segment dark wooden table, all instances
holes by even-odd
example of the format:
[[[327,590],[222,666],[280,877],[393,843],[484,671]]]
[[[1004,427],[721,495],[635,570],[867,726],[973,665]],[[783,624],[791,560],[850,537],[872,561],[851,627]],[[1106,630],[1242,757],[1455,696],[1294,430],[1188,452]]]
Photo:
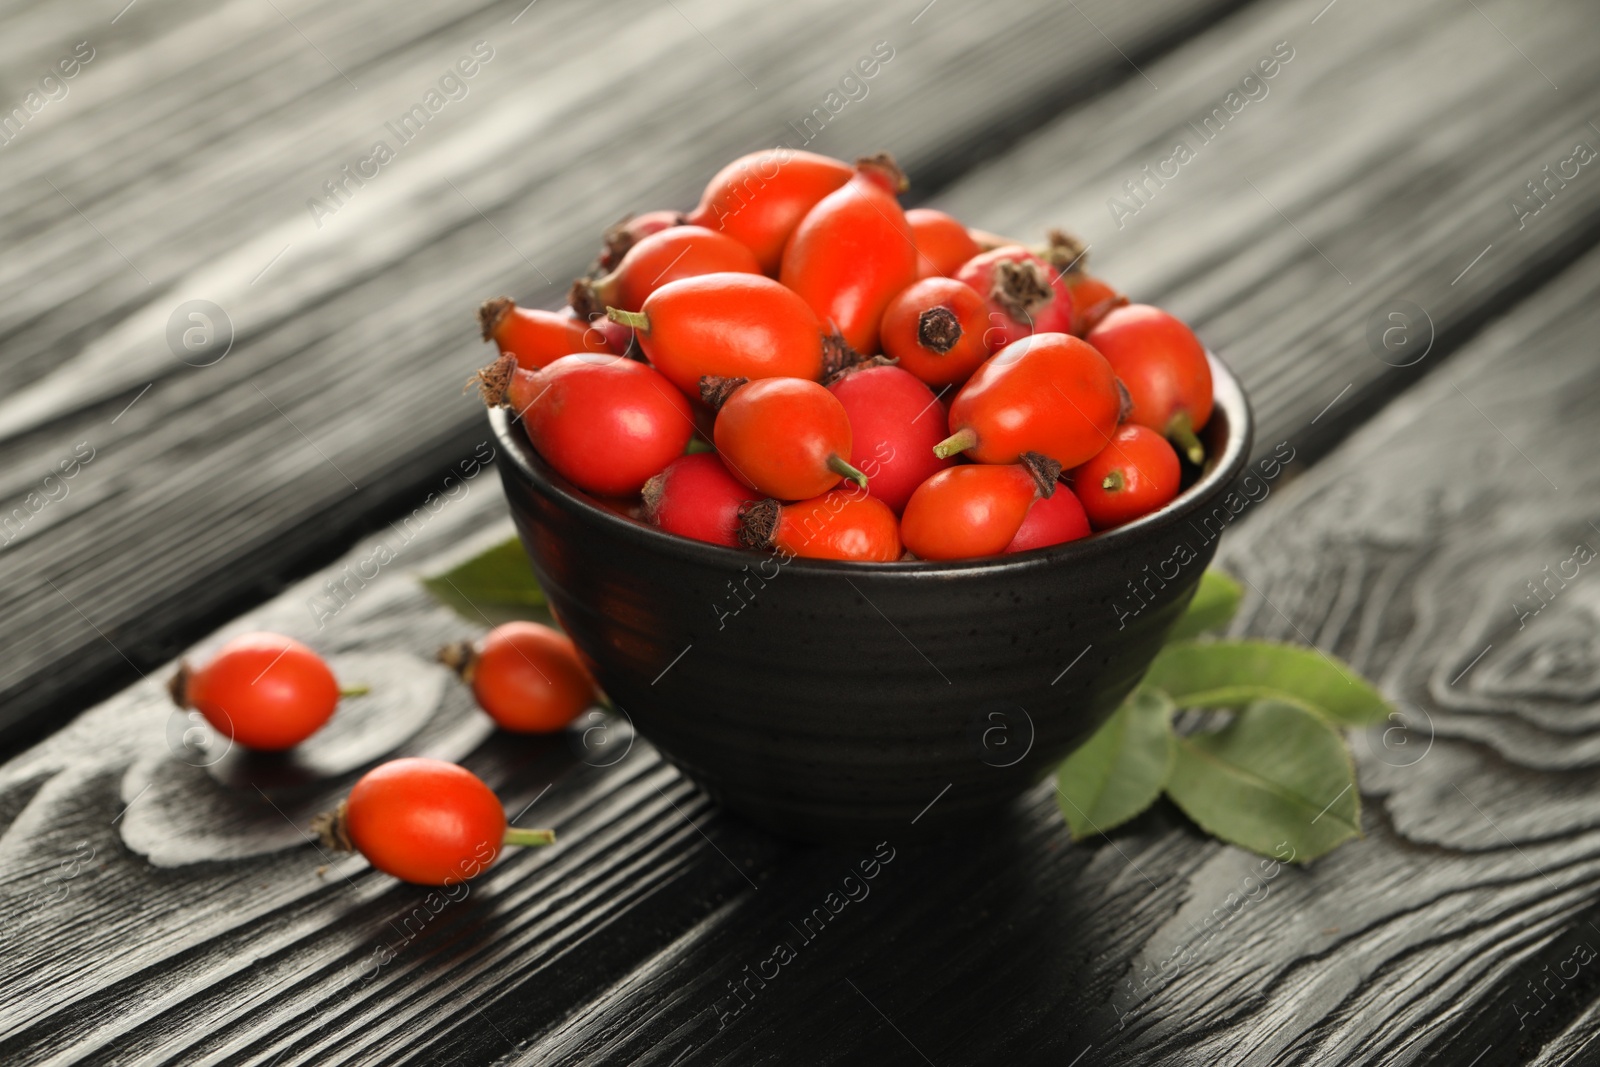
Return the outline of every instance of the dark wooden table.
[[[1600,1060],[1600,579],[1574,560],[1600,548],[1600,70],[1591,0],[1144,0],[760,4],[727,0],[423,4],[44,0],[0,11],[0,525],[0,857],[0,1060],[9,1063],[1294,1063],[1565,1064]],[[765,983],[748,977],[870,850],[797,847],[727,818],[640,739],[613,725],[605,743],[495,737],[428,655],[467,627],[415,580],[510,533],[494,473],[452,479],[488,438],[481,410],[458,386],[485,355],[471,331],[476,301],[501,292],[554,307],[607,223],[624,212],[687,204],[722,160],[799,134],[810,114],[810,148],[847,157],[887,147],[912,174],[915,198],[1029,240],[1058,223],[1084,235],[1100,272],[1186,317],[1247,382],[1259,419],[1257,452],[1296,458],[1223,540],[1223,563],[1248,584],[1235,632],[1312,643],[1355,662],[1401,707],[1394,724],[1355,737],[1365,836],[1312,865],[1261,878],[1257,858],[1207,839],[1166,805],[1101,841],[1072,845],[1044,785],[983,835],[926,847],[888,841],[878,877]],[[512,855],[449,906],[307,842],[304,823],[376,758],[423,752],[463,761],[561,845]],[[253,627],[299,634],[353,674],[395,681],[276,780],[189,755],[161,686],[172,659]],[[878,41],[893,53],[865,91],[822,125],[812,112]],[[403,144],[389,127],[433,91],[438,107]],[[382,139],[394,156],[361,184],[347,179]],[[364,577],[380,544],[397,559]]]

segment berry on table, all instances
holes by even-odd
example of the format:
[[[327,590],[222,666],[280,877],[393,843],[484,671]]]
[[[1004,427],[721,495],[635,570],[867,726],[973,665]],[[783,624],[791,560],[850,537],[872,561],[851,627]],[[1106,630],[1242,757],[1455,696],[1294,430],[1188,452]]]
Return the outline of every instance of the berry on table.
[[[312,824],[327,849],[360,852],[375,868],[404,881],[420,885],[449,886],[469,880],[491,867],[504,847],[554,844],[554,831],[508,829],[503,807],[493,791],[477,776],[457,765],[432,758],[410,757],[385,762],[363,776],[335,811],[318,817]]]
[[[550,627],[527,621],[513,621],[494,628],[479,643],[459,642],[441,648],[437,657],[471,687],[477,703],[501,728],[518,733],[551,733],[563,729],[597,700],[597,687],[570,638]]]
[[[178,707],[197,709],[216,730],[247,748],[264,752],[289,749],[312,735],[328,721],[342,695],[355,695],[366,690],[351,690],[343,694],[333,672],[319,655],[297,640],[278,634],[254,631],[229,640],[207,663],[196,669],[181,661],[168,689]]]

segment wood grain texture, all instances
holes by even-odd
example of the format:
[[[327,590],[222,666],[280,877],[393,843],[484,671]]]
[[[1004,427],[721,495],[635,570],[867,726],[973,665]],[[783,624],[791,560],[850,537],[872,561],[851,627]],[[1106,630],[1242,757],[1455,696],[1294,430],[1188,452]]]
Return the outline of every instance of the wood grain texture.
[[[342,666],[406,679],[405,697],[375,696],[292,764],[200,763],[153,675],[0,768],[0,1062],[820,1063],[1584,1063],[1594,1057],[1600,962],[1574,963],[1600,941],[1593,567],[1531,594],[1583,541],[1600,548],[1594,409],[1600,256],[1583,258],[1293,485],[1276,484],[1223,545],[1227,564],[1253,584],[1237,632],[1309,642],[1351,659],[1403,703],[1399,721],[1358,739],[1367,836],[1303,871],[1207,842],[1165,805],[1100,843],[1072,845],[1044,788],[983,835],[926,848],[897,847],[871,880],[843,881],[871,852],[791,847],[726,819],[639,740],[611,765],[626,728],[538,743],[493,736],[427,655],[463,625],[424,596],[413,575],[507,532],[497,485],[446,486],[440,459],[484,439],[469,404],[447,417],[436,401],[474,358],[447,318],[527,265],[437,180],[446,173],[523,249],[562,248],[576,263],[614,207],[687,196],[702,176],[701,144],[726,157],[764,137],[731,100],[671,99],[671,63],[643,143],[675,160],[665,171],[600,166],[617,119],[560,34],[581,16],[539,4],[516,24],[548,19],[489,64],[546,123],[596,110],[545,158],[508,133],[497,170],[442,150],[394,185],[395,207],[344,216],[350,235],[298,255],[284,289],[258,295],[237,265],[242,347],[204,371],[164,365],[163,316],[201,275],[145,207],[201,212],[198,239],[220,248],[305,208],[283,145],[291,129],[337,164],[362,145],[325,100],[345,83],[271,8],[238,3],[195,19],[162,4],[126,39],[147,57],[185,56],[258,114],[256,136],[223,125],[224,98],[195,100],[191,68],[125,63],[94,98],[92,62],[61,107],[88,102],[113,161],[172,152],[125,187],[75,151],[66,110],[38,129],[38,174],[62,166],[99,192],[81,206],[172,298],[116,344],[97,342],[156,303],[94,237],[63,239],[76,213],[0,204],[0,227],[38,263],[9,277],[40,289],[5,308],[12,427],[2,475],[22,493],[80,439],[99,449],[72,489],[3,554],[7,669],[49,673],[58,650],[91,673],[118,657],[93,626],[144,665],[173,632],[399,497],[426,489],[459,497],[388,529],[201,644],[256,626],[302,635]],[[1578,6],[1387,5],[1342,0],[1332,8],[1256,4],[1160,63],[1128,41],[1135,14],[1081,5],[1159,86],[1137,76],[950,191],[944,202],[992,226],[1028,232],[1102,211],[1097,143],[1141,164],[1165,153],[1162,127],[1201,111],[1282,34],[1300,49],[1260,102],[1103,248],[1105,272],[1191,315],[1251,382],[1268,447],[1280,437],[1315,455],[1380,397],[1438,362],[1390,374],[1366,349],[1367,299],[1408,293],[1435,316],[1437,356],[1593,241],[1588,169],[1519,234],[1506,204],[1593,103]],[[557,848],[517,854],[448,905],[306,844],[298,828],[383,750],[459,757],[493,784],[522,825],[556,825]],[[422,87],[414,72],[453,59],[479,16],[280,6],[364,90],[391,74],[395,95],[362,117],[373,129]],[[917,26],[954,9],[964,35],[941,36],[947,107],[983,126],[955,92],[962,51],[1008,24],[994,10],[938,4]],[[787,47],[729,56],[768,90],[766,69],[823,71],[800,15],[776,15]],[[381,541],[400,554],[321,630],[310,601],[357,570]],[[666,10],[629,31],[649,56],[707,44]],[[7,78],[79,38],[0,34]],[[110,382],[102,392],[17,393],[72,359]],[[922,114],[880,83],[855,121]],[[550,214],[585,181],[608,182],[592,218]],[[1263,198],[1201,168],[1248,156]],[[1044,55],[1063,41],[1019,15],[1017,40]],[[680,4],[709,37],[740,16]],[[920,156],[957,172],[928,119]],[[44,574],[86,611],[38,603]],[[448,143],[492,140],[486,108]],[[774,978],[751,980],[781,940],[794,947]],[[6,14],[24,28],[52,25],[33,6]],[[1048,89],[1068,99],[1087,84],[1075,71]],[[12,679],[13,708],[47,690]],[[1297,224],[1353,282],[1292,234]],[[186,146],[140,143],[147,125]],[[185,187],[188,157],[213,178]],[[484,9],[505,25],[521,4]]]
[[[19,12],[0,100],[18,100],[72,43],[88,37],[96,56],[3,152],[7,195],[0,204],[0,278],[11,297],[0,310],[0,518],[22,510],[0,555],[0,642],[11,652],[0,679],[0,727],[60,720],[86,684],[157,664],[212,625],[342,548],[435,482],[481,439],[478,416],[458,385],[485,357],[474,336],[473,309],[496,293],[554,306],[595,253],[601,228],[625,212],[692,203],[708,176],[729,157],[783,140],[881,40],[893,56],[807,146],[845,156],[886,147],[939,182],[1101,85],[1132,73],[1127,60],[1088,27],[1090,17],[1131,57],[1148,58],[1239,0],[1121,5],[948,4],[917,18],[925,4],[612,3],[600,7],[502,2],[440,6],[233,1],[220,4],[137,5],[112,24]],[[225,359],[200,368],[175,359],[166,334],[179,307],[200,298],[221,307],[236,335]],[[404,145],[389,129],[481,41],[493,57]],[[381,138],[395,154],[372,178],[330,199],[323,185],[371,154]],[[95,458],[69,483],[43,482],[80,445]],[[336,210],[312,213],[313,196]]]

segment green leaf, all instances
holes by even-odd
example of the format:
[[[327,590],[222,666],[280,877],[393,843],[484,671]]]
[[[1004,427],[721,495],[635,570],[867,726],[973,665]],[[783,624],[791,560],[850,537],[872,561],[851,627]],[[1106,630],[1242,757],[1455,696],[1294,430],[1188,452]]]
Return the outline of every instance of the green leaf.
[[[1191,639],[1208,631],[1220,629],[1228,623],[1236,612],[1242,597],[1242,589],[1234,580],[1223,572],[1214,568],[1204,571],[1199,586],[1186,611],[1169,636],[1169,642]]]
[[[1217,641],[1201,643],[1185,642],[1169,645],[1157,656],[1143,683],[1166,691],[1178,707],[1241,707],[1255,700],[1270,699],[1300,703],[1340,725],[1360,726],[1384,721],[1394,709],[1352,668],[1312,648],[1261,641]]]
[[[1075,841],[1107,831],[1143,812],[1158,798],[1173,760],[1174,740],[1171,728],[1172,702],[1160,691],[1142,688],[1133,693],[1102,728],[1061,764],[1057,774],[1058,801]]]
[[[491,626],[516,619],[551,620],[545,598],[519,540],[513,537],[444,572],[423,577],[422,583],[434,597],[471,622]]]
[[[1268,700],[1252,703],[1220,731],[1176,739],[1176,756],[1165,791],[1200,828],[1223,840],[1280,860],[1310,861],[1360,833],[1359,802],[1352,763],[1341,735],[1331,724],[1297,704]]]

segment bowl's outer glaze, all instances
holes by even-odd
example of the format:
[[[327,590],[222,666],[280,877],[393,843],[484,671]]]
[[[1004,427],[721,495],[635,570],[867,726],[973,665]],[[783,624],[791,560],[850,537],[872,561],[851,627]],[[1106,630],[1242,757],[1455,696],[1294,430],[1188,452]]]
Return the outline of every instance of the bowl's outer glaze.
[[[1228,514],[1222,500],[1249,457],[1249,406],[1231,373],[1213,358],[1218,406],[1204,433],[1212,457],[1200,479],[1164,510],[1120,529],[1075,543],[980,562],[865,564],[775,558],[675,537],[623,517],[572,488],[540,459],[504,409],[490,413],[502,450],[500,470],[518,529],[553,608],[613,702],[653,744],[729,809],[773,831],[811,841],[924,837],[973,820],[1025,790],[1092,734],[1142,676],[1194,592]]]

